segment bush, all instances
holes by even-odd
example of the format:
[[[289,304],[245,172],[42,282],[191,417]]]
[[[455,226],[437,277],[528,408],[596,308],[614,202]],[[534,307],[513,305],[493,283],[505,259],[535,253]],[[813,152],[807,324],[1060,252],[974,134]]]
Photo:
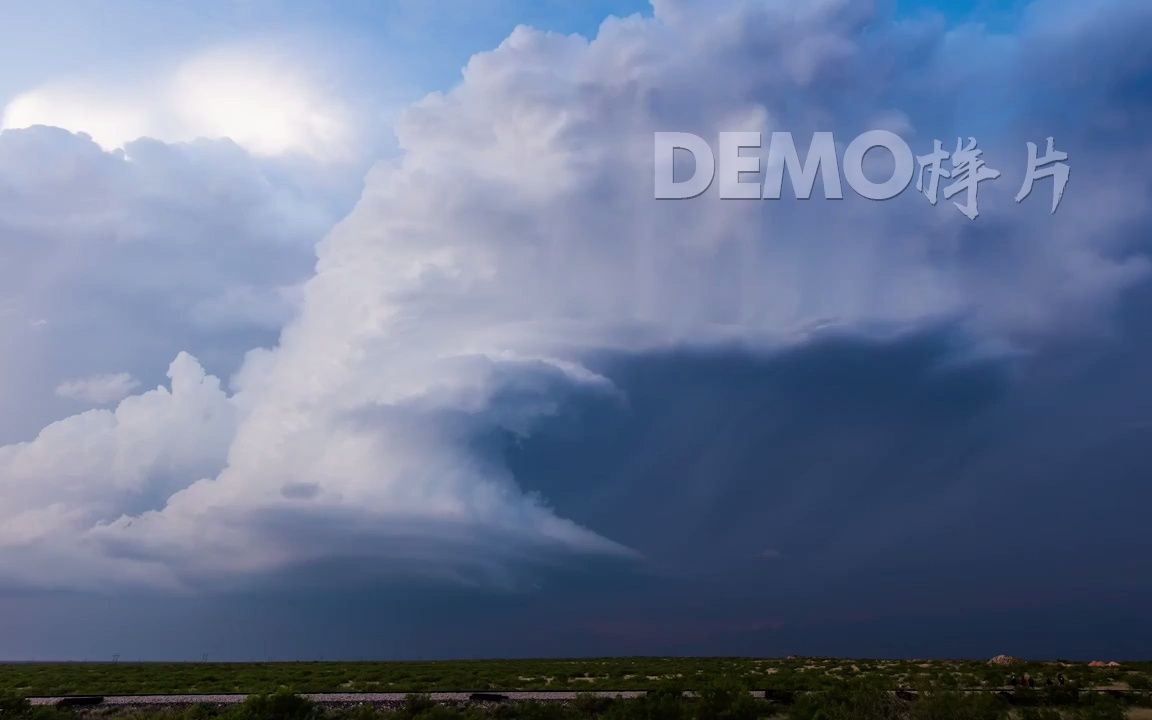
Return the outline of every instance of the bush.
[[[0,720],[71,720],[74,716],[70,713],[52,706],[34,706],[24,697],[15,693],[0,691]]]
[[[274,693],[250,695],[233,713],[234,720],[321,720],[323,714],[320,708],[314,703],[293,693],[284,687]]]
[[[28,700],[21,696],[13,693],[5,692],[0,692],[0,717],[4,720],[9,720],[12,718],[24,718],[30,715],[32,710],[32,706]]]
[[[1131,673],[1124,678],[1131,689],[1136,690],[1147,690],[1152,689],[1152,680],[1150,680],[1148,676],[1137,673]]]
[[[909,720],[1005,720],[1009,714],[1008,706],[998,698],[984,694],[967,694],[956,692],[928,692],[920,695],[911,705],[909,711]]]
[[[808,694],[800,697],[789,713],[790,720],[900,720],[905,714],[905,705],[892,694],[881,687],[872,684],[857,682],[852,682],[837,686],[825,692]]]
[[[325,715],[330,720],[393,720],[395,713],[387,711],[382,711],[370,705],[361,704],[350,708],[346,708],[329,710]]]
[[[396,714],[397,719],[409,720],[417,718],[429,713],[439,706],[433,701],[428,694],[408,694],[405,698],[404,704]]]
[[[519,702],[511,704],[499,706],[492,716],[498,720],[571,720],[575,718],[574,710],[563,705],[552,703],[526,702]]]
[[[376,718],[380,720],[485,720],[488,716],[482,711],[476,708],[470,708],[464,709],[442,705],[432,700],[428,694],[407,694],[403,706],[397,710],[392,712],[373,711],[373,716],[364,715],[353,720],[372,720]],[[499,713],[506,708],[498,708],[496,717],[505,718],[520,717],[515,715],[503,715]]]
[[[610,706],[604,717],[610,720],[688,720],[687,705],[683,696],[683,691],[674,686],[664,686],[659,689],[650,691],[645,695],[635,699],[616,703]]]
[[[698,720],[756,720],[761,714],[763,704],[752,697],[746,688],[736,683],[720,681],[712,684],[698,692],[695,716]]]
[[[1123,706],[1115,699],[1108,697],[1092,697],[1087,704],[1077,708],[1071,716],[1076,720],[1125,720],[1126,714]]]
[[[474,709],[464,710],[437,704],[433,704],[432,706],[422,711],[418,715],[412,716],[402,716],[398,715],[397,717],[413,717],[419,720],[482,720],[486,717],[481,711]]]
[[[585,693],[577,694],[576,698],[572,704],[572,708],[575,715],[580,718],[598,718],[607,714],[612,706],[619,701],[612,698]]]

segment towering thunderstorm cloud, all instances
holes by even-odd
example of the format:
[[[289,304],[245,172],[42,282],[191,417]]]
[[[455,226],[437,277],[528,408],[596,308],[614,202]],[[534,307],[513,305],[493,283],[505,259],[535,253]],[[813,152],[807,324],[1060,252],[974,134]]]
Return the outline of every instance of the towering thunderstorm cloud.
[[[872,3],[852,0],[654,0],[653,17],[609,18],[592,40],[517,28],[497,49],[472,57],[458,86],[409,106],[395,126],[400,152],[371,168],[360,201],[318,242],[312,276],[310,243],[328,228],[340,202],[309,173],[325,145],[292,161],[238,139],[169,144],[145,139],[108,151],[82,137],[47,128],[9,129],[0,138],[0,219],[6,256],[45,268],[36,299],[11,261],[0,268],[16,292],[0,304],[0,333],[14,348],[56,331],[47,347],[72,358],[46,386],[57,402],[114,402],[154,369],[83,360],[92,340],[81,326],[56,330],[47,284],[56,273],[102,290],[113,339],[129,350],[176,324],[199,339],[172,360],[165,385],[47,425],[33,439],[0,448],[0,582],[33,586],[101,587],[138,584],[185,590],[303,564],[352,559],[381,574],[420,573],[466,582],[498,582],[519,563],[570,552],[642,560],[634,550],[566,519],[529,493],[478,438],[493,431],[526,436],[541,418],[564,411],[566,397],[588,393],[628,402],[595,362],[606,353],[640,356],[676,348],[736,345],[764,354],[795,346],[820,333],[893,334],[942,322],[961,327],[973,353],[1027,352],[1053,336],[1107,333],[1104,317],[1120,293],[1147,274],[1147,241],[1132,230],[1148,224],[1149,96],[1131,96],[1149,75],[1148,3],[1101,0],[1110,12],[1090,12],[1073,0],[1036,0],[1010,37],[977,25],[949,29],[931,15],[881,23]],[[687,202],[652,200],[652,132],[681,130],[712,139],[721,130],[833,131],[845,141],[873,127],[897,131],[921,154],[938,138],[975,135],[1002,179],[983,187],[977,223],[911,192],[895,200],[721,201],[709,194]],[[1051,136],[1072,157],[1073,177],[1058,214],[1050,215],[1042,184],[1028,203],[1013,202],[1025,170],[1025,144]],[[84,239],[94,264],[83,270],[54,266],[81,221],[107,229]],[[15,402],[32,371],[6,352],[0,363],[0,401]],[[239,336],[252,343],[228,384],[214,377],[228,372]],[[64,166],[91,173],[82,187],[60,188]],[[1098,47],[1095,67],[1077,64],[1087,41]],[[293,152],[309,140],[302,130],[282,143]],[[99,265],[105,245],[118,264]]]

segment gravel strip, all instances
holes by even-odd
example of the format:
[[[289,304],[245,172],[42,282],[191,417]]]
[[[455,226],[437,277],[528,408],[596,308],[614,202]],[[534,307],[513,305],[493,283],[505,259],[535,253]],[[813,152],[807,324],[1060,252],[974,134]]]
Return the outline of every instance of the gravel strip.
[[[149,695],[105,696],[101,706],[171,706],[201,704],[223,705],[243,703],[247,698],[247,694],[201,694],[197,695]],[[500,695],[514,701],[562,702],[574,700],[578,695],[589,695],[614,698],[635,698],[644,695],[644,691],[593,691],[579,692],[513,691],[509,692],[481,691],[487,694]],[[394,693],[326,693],[302,694],[306,698],[320,704],[332,705],[378,704],[383,705],[402,704],[409,693]],[[472,692],[433,692],[428,694],[433,701],[449,703],[466,703],[471,701]],[[65,697],[37,697],[28,699],[34,705],[55,705]]]

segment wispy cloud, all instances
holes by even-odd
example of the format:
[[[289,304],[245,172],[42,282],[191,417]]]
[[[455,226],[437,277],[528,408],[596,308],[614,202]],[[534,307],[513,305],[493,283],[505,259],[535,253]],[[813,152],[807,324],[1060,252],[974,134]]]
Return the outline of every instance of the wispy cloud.
[[[105,405],[119,401],[130,394],[139,387],[140,383],[128,373],[116,373],[118,374],[97,375],[66,381],[57,386],[55,391],[57,396],[64,398],[95,405]]]

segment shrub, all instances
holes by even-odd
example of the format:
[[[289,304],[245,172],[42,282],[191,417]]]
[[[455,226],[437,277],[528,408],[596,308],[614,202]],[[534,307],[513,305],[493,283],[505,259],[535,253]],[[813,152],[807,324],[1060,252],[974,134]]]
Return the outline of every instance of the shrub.
[[[390,720],[395,717],[395,713],[387,711],[382,711],[370,705],[361,704],[350,708],[329,710],[325,716],[331,720]]]
[[[1110,697],[1093,697],[1084,705],[1077,708],[1071,716],[1076,720],[1125,720],[1126,714],[1124,709],[1120,702]]]
[[[607,714],[610,707],[617,703],[616,699],[586,693],[582,693],[577,695],[572,704],[573,711],[577,717],[584,718],[598,718]]]
[[[31,714],[32,707],[28,700],[21,696],[13,693],[5,692],[0,692],[0,717],[4,720],[9,720],[12,718],[24,718]]]
[[[967,694],[956,692],[929,692],[921,695],[911,705],[909,711],[909,720],[1005,720],[1009,714],[1008,706],[998,698],[984,694]]]
[[[1148,676],[1137,673],[1130,673],[1125,679],[1129,686],[1134,690],[1147,690],[1152,689],[1152,681]]]
[[[850,682],[835,687],[825,692],[808,694],[800,697],[789,713],[790,720],[900,720],[904,714],[905,704],[883,688],[869,683],[857,682]]]
[[[414,693],[406,695],[404,704],[395,715],[399,719],[408,720],[420,717],[428,713],[439,706],[434,702],[429,695],[425,694]]]
[[[499,706],[492,716],[498,720],[568,720],[574,718],[574,710],[563,705],[552,703],[526,702],[520,702],[507,705]]]
[[[681,690],[672,686],[664,686],[658,689],[650,691],[645,695],[635,699],[616,703],[610,706],[604,716],[609,720],[688,720],[687,706]]]
[[[745,687],[737,683],[722,681],[718,681],[707,686],[698,692],[695,716],[698,720],[754,720],[761,715],[762,703],[753,698]]]
[[[481,711],[475,709],[463,710],[437,704],[433,704],[432,706],[422,711],[417,715],[412,717],[422,720],[481,720],[485,717]]]
[[[323,714],[319,707],[309,700],[293,693],[284,687],[274,693],[250,695],[233,713],[235,720],[320,720]]]

